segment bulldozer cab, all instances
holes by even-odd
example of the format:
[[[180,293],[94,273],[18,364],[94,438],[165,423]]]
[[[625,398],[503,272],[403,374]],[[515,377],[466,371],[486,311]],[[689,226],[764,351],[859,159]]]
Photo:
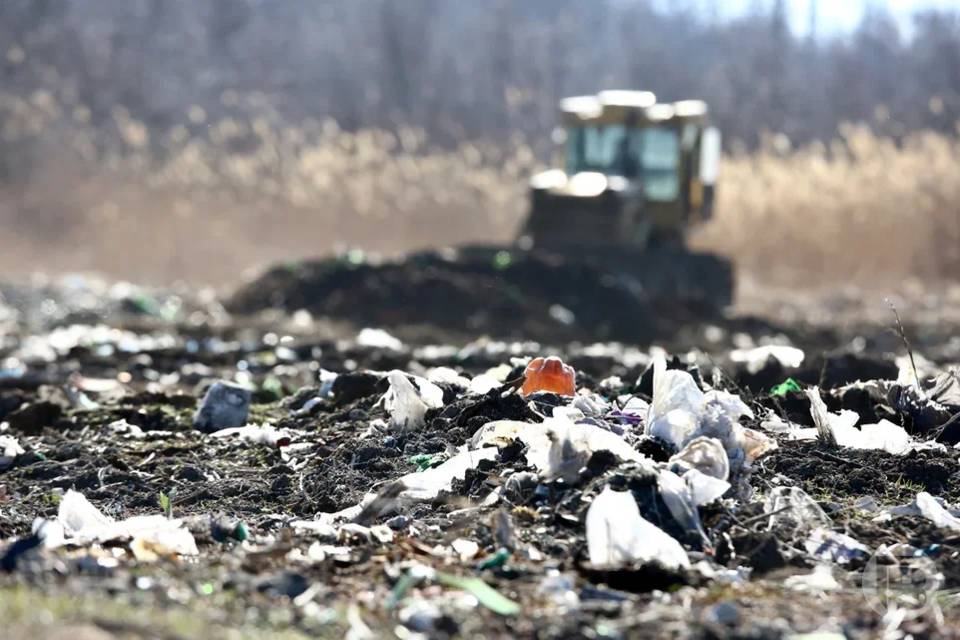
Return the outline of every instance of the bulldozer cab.
[[[531,181],[532,208],[521,239],[535,246],[557,247],[572,244],[607,244],[644,246],[682,241],[687,228],[711,216],[720,149],[719,131],[708,125],[708,108],[702,101],[690,100],[666,104],[657,102],[653,93],[636,91],[605,91],[596,95],[567,98],[560,102],[562,125],[560,136],[563,166],[534,176]]]

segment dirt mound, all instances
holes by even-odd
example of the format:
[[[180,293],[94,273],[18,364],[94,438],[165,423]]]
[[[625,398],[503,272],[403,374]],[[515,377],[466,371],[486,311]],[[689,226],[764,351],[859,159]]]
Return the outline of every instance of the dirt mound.
[[[346,256],[275,266],[256,279],[240,288],[226,304],[231,313],[249,313],[268,308],[305,309],[319,315],[348,320],[364,325],[390,327],[426,326],[463,335],[487,334],[504,338],[535,337],[543,341],[594,340],[648,340],[674,333],[679,325],[716,316],[716,304],[729,302],[729,267],[713,256],[697,256],[677,250],[650,255],[605,255],[602,262],[596,259],[570,260],[548,253],[475,247],[447,252],[422,252],[396,262],[373,263],[351,260]]]

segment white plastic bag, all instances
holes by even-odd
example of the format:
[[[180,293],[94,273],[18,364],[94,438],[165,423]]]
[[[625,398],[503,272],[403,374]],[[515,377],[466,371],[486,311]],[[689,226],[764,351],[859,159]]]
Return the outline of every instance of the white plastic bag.
[[[160,514],[135,516],[119,522],[103,514],[80,493],[69,489],[61,500],[58,511],[57,521],[62,526],[64,534],[63,542],[82,545],[128,539],[135,540],[140,539],[160,546],[174,553],[182,555],[195,555],[199,553],[192,535],[180,519],[170,519]]]
[[[672,468],[679,468],[681,473],[692,469],[696,469],[707,475],[724,480],[729,479],[729,460],[722,444],[718,439],[701,436],[692,440],[678,453],[670,458],[669,462]]]
[[[931,521],[939,527],[949,529],[960,532],[960,519],[948,512],[932,495],[927,492],[919,492],[916,498],[916,505],[923,516]]]
[[[786,368],[799,368],[805,359],[804,351],[795,347],[782,345],[767,345],[748,349],[736,349],[729,353],[731,361],[745,364],[748,372],[752,374],[758,373],[766,364],[769,358],[773,358]]]
[[[844,410],[839,413],[829,412],[816,387],[805,391],[811,402],[811,415],[817,428],[818,436],[826,442],[840,446],[859,449],[874,449],[883,450],[893,455],[903,455],[919,446],[903,428],[885,419],[875,424],[864,425],[860,428],[855,427],[860,418],[856,412]]]
[[[699,425],[698,417],[704,404],[704,395],[690,374],[679,370],[667,370],[665,360],[661,355],[654,359],[653,390],[653,397],[647,414],[646,433],[664,440],[679,449],[690,439],[696,436]]]
[[[819,505],[804,491],[798,487],[776,487],[767,496],[764,507],[764,512],[771,514],[768,521],[768,529],[781,526],[785,526],[797,530],[808,530],[814,528],[828,528],[832,525],[832,521]]]
[[[468,469],[476,468],[477,464],[483,460],[494,459],[499,451],[496,447],[488,447],[477,450],[462,451],[436,467],[419,472],[408,474],[400,478],[406,489],[399,495],[404,498],[414,500],[430,500],[436,498],[442,490],[450,490],[454,479],[463,479]]]
[[[539,471],[541,476],[547,479],[562,477],[569,482],[574,482],[580,469],[594,452],[607,450],[623,461],[647,463],[653,468],[653,463],[633,448],[619,435],[591,424],[582,423],[576,424],[564,418],[549,418],[542,423],[528,423],[507,420],[489,422],[476,432],[471,441],[471,446],[493,445],[504,446],[516,438],[528,446],[525,455],[528,463]]]
[[[384,405],[391,417],[390,427],[401,431],[420,429],[424,423],[424,416],[428,407],[416,389],[403,372],[396,370],[389,372],[387,377],[391,387],[384,396]]]
[[[642,517],[631,493],[613,491],[608,485],[594,500],[587,511],[586,522],[586,533],[589,557],[592,564],[603,567],[619,567],[636,562],[641,563],[658,562],[667,568],[676,569],[689,567],[689,560],[685,551],[678,541]]]

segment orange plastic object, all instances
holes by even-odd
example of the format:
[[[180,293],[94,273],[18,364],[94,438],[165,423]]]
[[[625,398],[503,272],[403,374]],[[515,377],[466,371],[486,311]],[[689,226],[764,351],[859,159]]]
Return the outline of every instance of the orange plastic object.
[[[538,357],[533,359],[527,366],[524,373],[524,382],[521,389],[521,395],[525,396],[538,391],[552,392],[563,395],[570,396],[575,395],[576,390],[574,369],[562,362],[559,358],[551,356],[546,358]]]

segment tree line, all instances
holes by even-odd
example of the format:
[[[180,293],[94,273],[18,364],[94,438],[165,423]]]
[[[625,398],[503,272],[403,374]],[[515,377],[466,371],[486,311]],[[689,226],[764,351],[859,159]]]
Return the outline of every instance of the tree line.
[[[42,88],[85,107],[93,124],[107,122],[118,104],[153,130],[185,123],[197,126],[255,103],[287,122],[333,118],[345,129],[410,125],[423,129],[430,141],[441,146],[466,138],[504,139],[517,132],[543,137],[553,128],[558,97],[610,88],[644,88],[666,100],[700,98],[707,100],[727,138],[753,147],[764,132],[782,133],[795,143],[832,138],[842,121],[866,121],[893,137],[924,127],[954,133],[960,114],[960,12],[928,10],[915,14],[910,38],[884,9],[869,4],[853,33],[815,34],[816,2],[811,2],[811,29],[797,34],[790,28],[785,0],[757,0],[748,14],[730,19],[704,1],[665,9],[649,0],[349,0],[284,1],[268,0],[4,0],[0,5],[0,91],[28,95]]]

